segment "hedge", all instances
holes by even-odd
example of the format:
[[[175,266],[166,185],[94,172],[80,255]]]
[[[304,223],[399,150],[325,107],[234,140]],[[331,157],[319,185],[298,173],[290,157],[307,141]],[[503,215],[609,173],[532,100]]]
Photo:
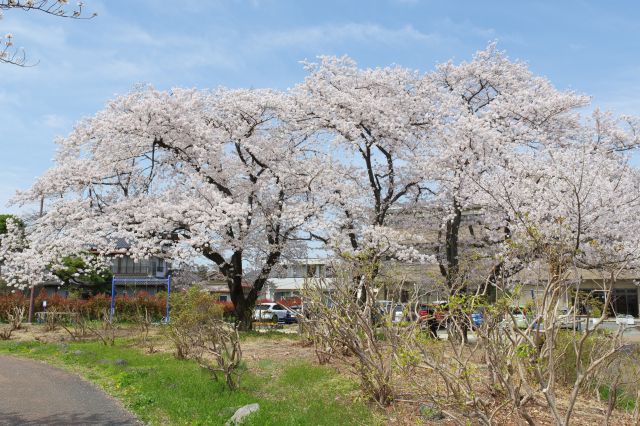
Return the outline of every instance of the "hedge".
[[[42,311],[42,301],[47,300],[47,309],[54,309],[65,312],[77,312],[87,319],[92,320],[99,320],[104,312],[108,312],[111,300],[110,295],[100,294],[92,296],[87,299],[68,298],[58,295],[48,295],[42,289],[34,301],[34,312]],[[145,313],[145,307],[153,321],[160,321],[166,316],[166,294],[152,295],[146,292],[140,292],[133,296],[120,295],[115,297],[115,309],[117,321],[132,321],[140,314]],[[28,310],[29,298],[20,291],[10,294],[0,295],[0,321],[6,322],[8,313],[12,312],[14,307],[23,307]],[[224,316],[228,318],[234,315],[234,306],[232,302],[211,301],[222,306]],[[181,298],[183,293],[172,293],[171,298]]]

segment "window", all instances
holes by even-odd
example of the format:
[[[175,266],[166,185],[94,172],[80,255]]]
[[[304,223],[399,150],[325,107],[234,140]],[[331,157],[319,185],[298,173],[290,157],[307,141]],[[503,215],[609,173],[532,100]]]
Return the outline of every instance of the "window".
[[[318,265],[309,264],[308,266],[307,264],[307,272],[306,277],[308,278],[317,277],[318,271]]]
[[[228,296],[226,295],[220,295],[219,297],[219,301],[224,302],[228,301]]]
[[[275,292],[275,297],[273,298],[277,301],[283,299],[287,297],[289,297],[290,292],[285,292],[279,291],[281,292]]]
[[[306,267],[306,272],[305,277],[310,278],[323,278],[325,275],[325,265],[319,264],[307,264]]]
[[[129,256],[123,258],[123,262],[125,266],[124,269],[124,273],[128,274],[132,274],[134,270],[134,265],[133,258],[132,260]]]

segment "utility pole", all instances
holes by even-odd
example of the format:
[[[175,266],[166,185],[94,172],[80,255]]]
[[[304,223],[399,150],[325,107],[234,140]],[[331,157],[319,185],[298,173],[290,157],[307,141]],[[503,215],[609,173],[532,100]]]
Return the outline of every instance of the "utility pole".
[[[35,283],[31,284],[30,293],[29,305],[28,322],[32,323],[33,320],[35,291]],[[40,206],[39,215],[40,219],[43,215],[44,205],[44,196],[42,196],[40,202]]]

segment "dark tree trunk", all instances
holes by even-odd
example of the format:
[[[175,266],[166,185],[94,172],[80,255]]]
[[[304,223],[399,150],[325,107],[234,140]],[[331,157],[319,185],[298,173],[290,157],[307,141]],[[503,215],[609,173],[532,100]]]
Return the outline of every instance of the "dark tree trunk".
[[[454,217],[447,221],[446,228],[445,246],[447,267],[445,277],[447,285],[451,292],[455,293],[458,286],[459,274],[459,232],[462,219],[462,213],[458,204],[454,200]]]
[[[462,294],[466,292],[466,287],[460,279],[459,262],[459,234],[462,221],[462,210],[456,199],[453,200],[453,217],[446,222],[444,241],[444,261],[440,261],[439,268],[445,280],[446,285],[451,295]],[[467,344],[467,337],[468,327],[465,319],[461,319],[461,331],[462,336],[458,336]]]
[[[257,297],[257,293],[252,297],[252,291],[245,296],[243,286],[243,278],[242,251],[238,250],[232,254],[228,270],[223,272],[227,279],[231,300],[234,305],[234,311],[236,324],[240,331],[247,331],[252,329],[252,316],[253,310]]]
[[[223,258],[216,254],[209,254],[208,257],[216,262],[219,266],[221,271],[225,275],[230,294],[231,300],[234,305],[234,312],[236,319],[236,325],[240,331],[247,331],[252,329],[252,319],[254,307],[259,294],[267,280],[273,267],[278,261],[281,254],[279,250],[275,250],[268,255],[264,265],[258,276],[253,282],[251,288],[245,293],[243,286],[243,264],[242,266],[243,252],[239,250],[233,253],[229,262],[224,262]]]
[[[236,319],[236,325],[240,331],[248,331],[252,329],[252,320],[253,308],[255,305],[255,300],[251,302],[243,297],[234,302],[234,311]]]

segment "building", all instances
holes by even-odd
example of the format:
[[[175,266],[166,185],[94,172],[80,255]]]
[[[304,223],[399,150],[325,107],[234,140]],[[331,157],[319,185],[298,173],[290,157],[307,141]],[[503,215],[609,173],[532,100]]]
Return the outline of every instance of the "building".
[[[214,296],[220,302],[231,302],[230,290],[226,279],[223,274],[218,271],[212,272],[211,271],[207,273],[205,278],[201,277],[197,280],[193,281],[188,284],[190,286],[198,286],[204,291]],[[252,285],[243,280],[242,285],[243,292],[245,296],[251,290]]]
[[[133,295],[141,291],[143,291],[153,295],[160,291],[167,291],[167,286],[168,278],[171,272],[170,268],[171,264],[165,259],[154,257],[147,259],[141,259],[137,261],[128,255],[118,255],[112,259],[111,272],[114,279],[115,289],[116,295]]]
[[[167,291],[167,279],[171,273],[170,264],[167,260],[155,257],[148,259],[135,260],[127,255],[116,255],[111,260],[110,272],[114,280],[116,295],[127,295],[131,296],[143,291],[153,295],[160,291]],[[74,294],[82,298],[101,293],[111,294],[111,280],[106,280],[101,283],[85,281],[72,281],[68,285],[55,281],[48,281],[39,285],[49,295],[59,295],[65,297]]]
[[[288,261],[282,262],[267,281],[260,294],[260,298],[272,300],[276,301],[300,296],[305,284],[312,280],[321,281],[326,285],[330,287],[333,281],[331,270],[328,259],[314,258],[306,258],[304,259],[295,259]]]
[[[624,271],[617,275],[615,282],[611,283],[609,274],[602,271],[574,268],[567,271],[565,282],[569,287],[562,294],[560,303],[562,309],[567,309],[575,305],[579,314],[591,314],[594,306],[602,309],[608,293],[611,293],[607,312],[609,316],[630,315],[636,318],[640,316],[640,303],[638,283],[640,276],[637,271]],[[519,283],[521,287],[518,300],[521,306],[536,302],[540,302],[543,298],[546,285],[549,281],[549,269],[542,264],[536,264],[513,277],[513,281]]]
[[[640,314],[640,271],[627,270],[620,274],[611,286],[606,280],[610,277],[603,271],[576,268],[569,272],[565,281],[567,287],[562,296],[561,309],[567,309],[573,306],[577,296],[580,313],[588,314],[584,299],[598,300],[604,304],[606,294],[611,291],[610,305],[606,311],[611,315],[631,315],[637,318]],[[420,301],[429,301],[446,299],[448,294],[438,265],[433,263],[421,264],[409,264],[387,260],[381,270],[379,299],[403,301],[417,294]],[[499,246],[494,243],[486,228],[482,213],[476,209],[469,209],[462,214],[459,238],[459,261],[468,289],[472,291],[484,285],[493,265],[491,256]],[[435,207],[425,206],[421,208],[393,211],[389,218],[389,226],[408,231],[409,238],[405,243],[416,248],[422,253],[442,257],[442,243],[439,228],[440,218],[446,213]],[[520,291],[514,302],[523,306],[543,298],[545,285],[548,281],[548,266],[540,262],[535,262],[527,268],[510,277],[510,288],[518,287]],[[491,287],[489,291],[495,295],[496,289]]]

